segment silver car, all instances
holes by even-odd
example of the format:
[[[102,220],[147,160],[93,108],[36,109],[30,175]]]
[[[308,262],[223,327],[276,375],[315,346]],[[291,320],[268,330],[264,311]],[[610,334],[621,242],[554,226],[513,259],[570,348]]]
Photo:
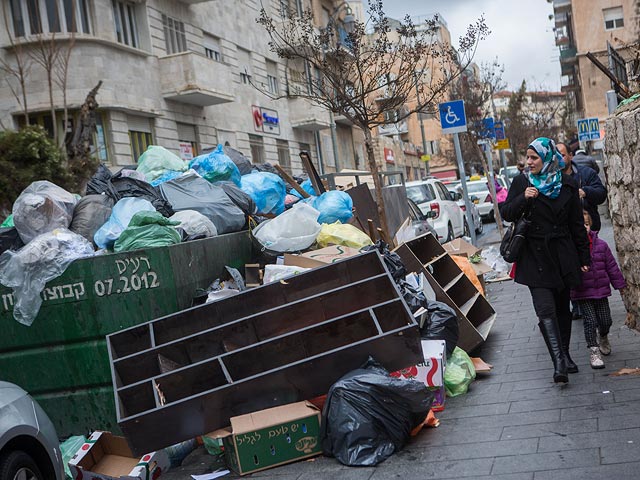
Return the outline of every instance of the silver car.
[[[11,383],[0,381],[0,480],[64,480],[64,473],[62,457],[55,428],[46,414],[33,398],[21,388]]]

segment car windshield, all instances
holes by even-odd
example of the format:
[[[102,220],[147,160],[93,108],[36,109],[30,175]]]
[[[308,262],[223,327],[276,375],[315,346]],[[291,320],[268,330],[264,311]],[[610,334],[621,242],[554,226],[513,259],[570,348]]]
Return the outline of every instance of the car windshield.
[[[415,185],[413,186],[408,186],[406,190],[408,198],[414,202],[419,205],[429,201],[434,200],[434,197],[431,195],[427,185]]]
[[[484,191],[487,191],[488,189],[487,183],[483,181],[478,181],[474,182],[467,182],[467,189],[468,193],[476,193]]]

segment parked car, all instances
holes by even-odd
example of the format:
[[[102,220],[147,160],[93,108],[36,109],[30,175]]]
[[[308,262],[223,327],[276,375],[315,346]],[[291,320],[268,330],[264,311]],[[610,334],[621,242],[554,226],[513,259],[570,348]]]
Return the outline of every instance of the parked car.
[[[55,428],[46,414],[33,398],[20,387],[12,383],[0,381],[0,480],[64,480],[64,472],[61,453]]]
[[[424,215],[431,216],[428,221],[436,231],[438,240],[442,243],[445,243],[464,234],[464,227],[465,223],[463,213],[456,202],[452,198],[449,192],[439,180],[435,179],[429,179],[422,181],[414,181],[406,183],[407,195],[409,199],[413,200]],[[430,214],[427,212],[435,212]]]
[[[486,178],[467,182],[467,189],[470,196],[473,195],[478,197],[479,199],[477,206],[481,218],[486,221],[494,221],[493,201],[492,200]],[[496,176],[496,179],[500,185],[506,188],[506,182],[504,178],[500,176]]]
[[[507,166],[505,171],[504,167],[500,168],[499,173],[499,175],[504,177],[508,179],[510,183],[511,182],[513,178],[517,176],[520,172],[517,167],[518,166]]]
[[[436,213],[430,210],[426,216],[415,203],[411,199],[407,199],[409,207],[409,214],[414,237],[418,237],[427,233],[432,233],[437,239],[437,233],[434,228],[429,222],[429,218],[430,220]]]
[[[477,205],[479,202],[479,198],[475,195],[470,195],[471,207],[471,211],[475,232],[480,235],[483,231],[483,223]],[[449,187],[449,191],[452,196],[457,199],[457,203],[460,208],[463,212],[466,212],[466,205],[462,193],[457,189],[447,185]],[[465,217],[465,235],[468,235],[466,224],[466,214]]]

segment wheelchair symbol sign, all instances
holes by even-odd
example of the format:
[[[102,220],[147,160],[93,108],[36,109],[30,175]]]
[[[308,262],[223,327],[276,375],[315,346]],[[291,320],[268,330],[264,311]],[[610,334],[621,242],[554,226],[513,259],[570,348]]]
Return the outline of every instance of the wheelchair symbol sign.
[[[467,131],[466,119],[463,99],[444,103],[439,105],[440,120],[443,133],[458,133]]]

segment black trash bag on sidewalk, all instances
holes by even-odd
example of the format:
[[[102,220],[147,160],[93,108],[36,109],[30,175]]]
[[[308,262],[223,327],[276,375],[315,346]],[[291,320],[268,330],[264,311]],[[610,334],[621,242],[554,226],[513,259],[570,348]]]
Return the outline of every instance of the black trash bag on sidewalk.
[[[363,247],[360,252],[366,252],[376,250],[381,254],[388,269],[393,278],[396,283],[405,278],[407,271],[400,257],[397,253],[390,251],[388,244],[381,240],[378,240],[374,245]]]
[[[458,321],[456,313],[451,307],[444,303],[437,301],[428,301],[426,320],[420,326],[420,335],[423,340],[445,340],[446,346],[447,356],[450,356],[457,345],[459,334]]]
[[[424,294],[424,292],[416,290],[416,289],[405,281],[401,279],[398,283],[401,293],[411,312],[414,313],[423,307],[428,309],[428,304],[429,302]]]
[[[323,409],[320,435],[324,454],[334,457],[344,465],[353,466],[373,466],[385,460],[395,452],[401,450],[408,440],[412,430],[424,421],[431,407],[433,396],[424,383],[393,377],[370,356],[368,361],[360,368],[345,375],[332,386]]]

